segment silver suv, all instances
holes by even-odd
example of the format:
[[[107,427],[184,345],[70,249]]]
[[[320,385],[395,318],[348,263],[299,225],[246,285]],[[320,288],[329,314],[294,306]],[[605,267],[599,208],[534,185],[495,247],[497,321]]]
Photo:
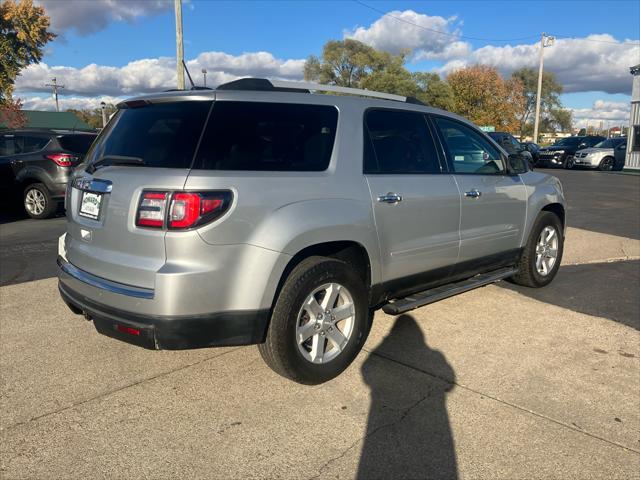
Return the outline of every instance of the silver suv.
[[[59,290],[73,312],[85,314],[100,333],[152,349],[180,349],[257,343],[265,362],[278,373],[299,383],[318,384],[336,376],[352,362],[366,339],[375,308],[395,315],[504,278],[535,288],[548,284],[558,271],[563,249],[565,210],[561,185],[555,177],[531,171],[521,156],[510,156],[474,125],[463,118],[399,96],[311,84],[247,79],[224,84],[214,91],[167,92],[124,101],[74,174],[66,195],[68,227],[59,244]],[[310,92],[333,91],[341,96]]]

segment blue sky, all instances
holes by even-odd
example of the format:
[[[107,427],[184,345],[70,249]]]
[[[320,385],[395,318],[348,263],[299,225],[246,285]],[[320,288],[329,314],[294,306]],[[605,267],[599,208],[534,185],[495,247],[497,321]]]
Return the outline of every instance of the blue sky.
[[[301,61],[310,54],[319,54],[325,41],[350,36],[387,50],[407,48],[412,52],[407,67],[411,70],[435,70],[443,75],[464,64],[483,63],[494,64],[506,75],[515,68],[538,62],[535,46],[542,29],[563,39],[545,51],[547,68],[557,74],[570,92],[563,96],[565,105],[587,116],[599,100],[602,110],[624,110],[623,104],[628,103],[631,81],[627,63],[640,63],[640,47],[621,43],[625,40],[638,41],[640,37],[640,1],[491,1],[338,1],[210,1],[192,0],[183,4],[185,55],[193,69],[204,66],[211,71],[210,81],[265,72],[292,79],[299,76]],[[17,86],[24,98],[40,98],[47,91],[39,86],[47,75],[55,74],[69,85],[68,98],[121,97],[163,86],[172,79],[158,80],[163,75],[170,75],[169,63],[157,59],[175,56],[175,28],[172,1],[149,0],[120,3],[104,0],[39,0],[51,16],[53,27],[62,35],[48,45],[42,68],[24,73]],[[130,79],[128,84],[116,78],[119,88],[95,78],[117,76],[118,72],[148,78],[148,84]],[[80,75],[89,78],[94,89],[73,88],[73,83]],[[248,52],[268,52],[273,58],[254,59],[242,57]],[[232,67],[219,67],[223,53],[226,64],[233,63]],[[156,63],[132,64],[142,59],[150,59]],[[264,70],[264,63],[281,65]],[[214,55],[198,57],[207,52],[218,52]],[[429,27],[447,34],[434,34]],[[446,50],[454,42],[456,50]],[[98,69],[86,69],[93,63]]]

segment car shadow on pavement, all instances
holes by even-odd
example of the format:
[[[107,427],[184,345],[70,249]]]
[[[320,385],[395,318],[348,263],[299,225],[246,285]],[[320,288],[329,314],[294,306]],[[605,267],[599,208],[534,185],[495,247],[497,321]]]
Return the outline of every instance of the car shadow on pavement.
[[[621,261],[613,262],[562,266],[553,282],[546,287],[538,289],[523,287],[507,282],[500,282],[499,285],[511,289],[531,298],[578,312],[594,316],[606,318],[640,330],[640,303],[637,298],[640,290],[640,261]]]
[[[362,367],[362,373],[365,381],[371,390],[371,404],[368,419],[367,430],[356,478],[363,480],[399,478],[457,479],[458,475],[455,448],[446,407],[446,395],[454,387],[455,373],[442,353],[429,347],[421,330],[411,315],[401,315],[396,320],[391,332],[369,356]]]

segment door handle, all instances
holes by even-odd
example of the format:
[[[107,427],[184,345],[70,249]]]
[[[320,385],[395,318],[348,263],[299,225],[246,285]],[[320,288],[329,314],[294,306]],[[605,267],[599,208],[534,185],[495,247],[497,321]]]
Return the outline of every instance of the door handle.
[[[475,189],[473,189],[464,193],[465,197],[474,198],[474,199],[480,197],[482,194],[479,190]]]
[[[381,195],[377,197],[377,201],[383,203],[396,204],[402,201],[402,196],[398,194],[390,192],[385,195]]]

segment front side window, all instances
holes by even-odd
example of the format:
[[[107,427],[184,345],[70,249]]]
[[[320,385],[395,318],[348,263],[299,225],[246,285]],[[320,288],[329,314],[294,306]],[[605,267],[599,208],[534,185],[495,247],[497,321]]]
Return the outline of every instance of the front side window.
[[[336,132],[338,116],[337,110],[334,106],[257,102],[220,101],[215,104],[209,121],[204,133],[194,168],[209,170],[270,171],[323,171],[328,168],[333,148]]]
[[[365,173],[395,174],[432,173],[440,173],[440,166],[435,145],[423,115],[419,113],[412,112],[385,110],[369,110],[365,116],[365,139],[364,158]]]
[[[488,142],[481,134],[470,127],[459,122],[442,117],[434,117],[435,123],[442,137],[446,153],[450,163],[455,173],[479,174],[501,174],[505,172],[505,166],[499,151]]]

